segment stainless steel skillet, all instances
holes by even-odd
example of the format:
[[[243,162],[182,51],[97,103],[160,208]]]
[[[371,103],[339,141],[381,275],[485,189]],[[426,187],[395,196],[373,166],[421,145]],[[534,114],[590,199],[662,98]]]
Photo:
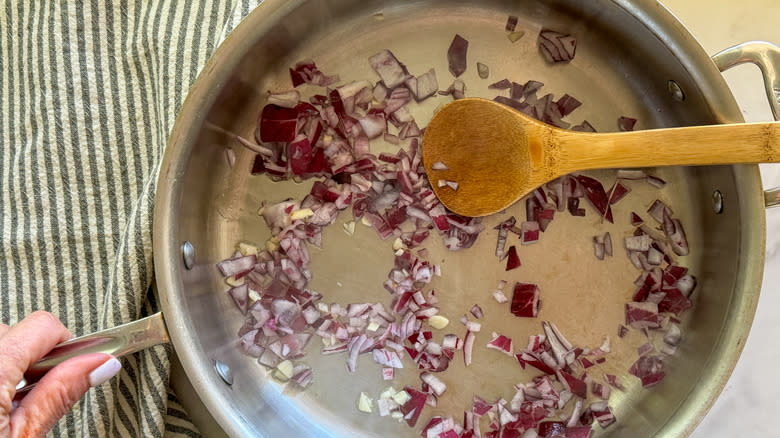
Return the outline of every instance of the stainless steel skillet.
[[[286,397],[255,362],[236,351],[235,333],[242,320],[222,291],[226,288],[213,264],[229,255],[238,239],[261,242],[268,234],[255,212],[262,199],[279,200],[305,188],[270,184],[265,178],[248,175],[252,156],[221,133],[204,128],[207,122],[237,133],[250,134],[267,90],[286,86],[286,67],[301,59],[314,58],[323,69],[341,73],[344,80],[373,77],[365,58],[381,49],[390,48],[412,68],[434,67],[446,78],[446,47],[455,32],[469,38],[473,55],[492,67],[491,79],[542,80],[548,92],[573,94],[586,103],[577,113],[602,130],[611,130],[618,115],[637,117],[643,128],[740,121],[739,111],[716,67],[681,25],[656,2],[587,1],[513,2],[356,2],[342,1],[266,2],[231,35],[203,72],[181,112],[162,166],[155,216],[155,260],[166,322],[178,354],[201,397],[226,431],[235,436],[412,436],[413,432],[384,418],[360,416],[354,408],[357,391],[377,392],[383,385],[366,361],[359,376],[346,376],[341,360],[316,360],[315,387],[294,398]],[[619,420],[604,436],[682,436],[692,430],[722,388],[738,356],[754,313],[763,263],[763,199],[755,166],[657,170],[674,187],[661,194],[687,223],[694,253],[685,262],[701,279],[695,307],[685,321],[686,340],[663,385],[647,392],[634,387],[612,402]],[[608,275],[589,259],[588,239],[601,226],[562,221],[559,232],[546,237],[517,278],[538,282],[545,293],[545,319],[554,320],[576,342],[592,345],[614,331],[634,273],[626,266],[612,266]],[[350,239],[336,232],[325,235],[325,250],[313,261],[314,287],[332,301],[385,300],[380,283],[390,265],[389,251],[366,228]],[[491,253],[492,235],[484,235],[470,251],[446,256],[441,289],[449,295],[447,312],[457,317],[502,276],[500,267],[483,255]],[[453,370],[455,396],[438,411],[455,411],[476,390],[495,393],[528,377],[511,368],[492,366],[487,357],[470,370]],[[564,69],[549,69],[536,52],[533,35],[543,26],[564,28],[576,35],[580,44],[575,62]],[[539,331],[538,322],[518,323],[485,306],[497,330],[511,331],[519,338]],[[502,29],[508,13],[520,16],[526,38],[511,45]],[[467,73],[468,95],[491,97],[472,69]],[[228,387],[212,367],[215,359],[231,368],[234,384]],[[625,371],[632,360],[627,347],[614,362],[616,371]],[[233,170],[224,165],[224,147],[235,148],[238,158]],[[713,212],[712,195],[717,189],[726,204],[721,214]],[[181,251],[185,241],[195,250],[188,270]],[[634,207],[639,208],[655,194],[636,194]]]

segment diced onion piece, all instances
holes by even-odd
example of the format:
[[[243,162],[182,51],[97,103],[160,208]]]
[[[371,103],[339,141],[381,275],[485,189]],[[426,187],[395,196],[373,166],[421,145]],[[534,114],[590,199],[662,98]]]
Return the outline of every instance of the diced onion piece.
[[[618,127],[620,131],[633,131],[636,123],[637,121],[636,119],[623,116],[621,116],[618,120]]]
[[[402,66],[392,53],[388,50],[384,50],[369,58],[369,63],[382,80],[384,84],[387,88],[392,89],[403,83],[407,76]]]
[[[499,303],[505,303],[509,300],[508,299],[504,293],[500,290],[493,290],[492,294],[495,300]]]
[[[666,185],[666,181],[660,178],[650,175],[649,174],[646,181],[651,185],[657,188],[662,188]]]
[[[358,404],[358,410],[367,413],[372,413],[373,401],[365,392],[361,392],[359,397]]]
[[[507,34],[507,38],[513,43],[517,42],[519,40],[524,36],[525,32],[523,31],[515,31]]]
[[[286,381],[290,379],[293,375],[293,363],[289,360],[285,360],[281,362],[276,366],[276,372],[274,373],[274,377],[282,381]]]
[[[617,176],[616,174],[617,179],[636,180],[642,180],[647,178],[647,174],[643,170],[629,169],[621,169],[617,171]]]
[[[268,99],[268,103],[276,105],[285,108],[295,108],[300,100],[300,93],[296,90],[291,90],[286,92],[280,93],[275,93],[269,94]]]
[[[487,65],[480,62],[477,62],[477,68],[478,76],[482,79],[487,79],[489,75],[489,68]]]
[[[538,285],[527,283],[521,283],[517,282],[514,287],[511,307],[510,310],[513,315],[520,317],[536,317],[538,313],[540,301],[540,291]]]
[[[402,390],[397,392],[393,395],[392,396],[393,402],[394,400],[397,404],[402,405],[406,404],[411,398],[411,397],[407,392]]]
[[[290,219],[294,221],[295,220],[301,220],[310,217],[314,215],[314,212],[309,208],[303,208],[305,209],[301,209],[293,211],[290,215]]]
[[[473,347],[475,340],[475,336],[474,332],[469,331],[466,335],[464,341],[464,345],[463,349],[464,353],[464,360],[465,366],[469,366],[472,363]]]
[[[430,388],[437,397],[441,396],[446,390],[447,386],[437,377],[433,374],[428,372],[424,372],[420,374],[420,379],[430,387]]]
[[[506,271],[509,271],[521,266],[521,263],[518,255],[515,246],[511,246],[507,252],[507,256]]]
[[[542,29],[539,35],[537,42],[540,49],[546,60],[551,63],[568,62],[572,60],[576,52],[576,39],[568,35],[547,29]]]
[[[438,161],[433,163],[432,168],[434,170],[449,170],[449,167],[441,161]]]
[[[428,325],[435,329],[442,329],[448,325],[450,321],[446,317],[439,315],[435,315],[428,318],[427,321]]]
[[[467,59],[468,41],[459,35],[456,34],[448,50],[447,55],[449,70],[457,79],[467,68]]]
[[[511,339],[501,334],[494,333],[493,334],[493,339],[487,344],[487,348],[491,349],[495,349],[500,351],[510,356],[513,356],[513,344]]]
[[[226,148],[225,150],[225,154],[228,165],[231,168],[233,168],[236,160],[235,153],[232,148]]]

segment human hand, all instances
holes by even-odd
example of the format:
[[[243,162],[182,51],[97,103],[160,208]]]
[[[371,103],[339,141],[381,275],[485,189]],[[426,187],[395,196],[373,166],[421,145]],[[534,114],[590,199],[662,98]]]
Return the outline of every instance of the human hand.
[[[55,345],[72,337],[66,327],[53,315],[47,312],[36,311],[12,327],[0,323],[0,438],[33,437],[43,436],[65,415],[90,387],[98,386],[117,374],[121,367],[120,362],[111,355],[100,353],[82,355],[68,360],[56,366],[45,375],[30,392],[20,399],[16,397],[16,386],[23,378],[25,371],[34,363],[45,356]]]

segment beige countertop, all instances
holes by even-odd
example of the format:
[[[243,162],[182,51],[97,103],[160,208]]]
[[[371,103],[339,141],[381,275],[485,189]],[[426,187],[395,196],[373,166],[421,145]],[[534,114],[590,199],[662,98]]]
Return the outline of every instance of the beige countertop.
[[[691,437],[698,438],[744,436],[779,436],[773,421],[780,396],[780,385],[776,377],[776,369],[780,363],[780,317],[780,295],[777,290],[780,283],[780,258],[777,250],[780,245],[780,209],[768,212],[767,257],[763,288],[752,330],[744,351],[735,371],[720,398]],[[766,40],[780,45],[780,0],[663,0],[664,4],[684,23],[708,53],[713,54],[727,47],[749,40]],[[772,117],[763,88],[761,75],[755,66],[737,66],[724,74],[743,112],[746,121],[768,121]],[[202,407],[197,405],[194,392],[179,395],[193,414],[193,418],[207,437],[224,436]],[[764,187],[780,186],[780,165],[761,165]],[[179,392],[184,378],[180,368],[174,371],[172,379]]]

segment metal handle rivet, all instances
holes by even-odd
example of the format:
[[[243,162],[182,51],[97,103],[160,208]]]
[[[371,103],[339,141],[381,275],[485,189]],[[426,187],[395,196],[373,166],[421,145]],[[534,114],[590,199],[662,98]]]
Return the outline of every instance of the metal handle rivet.
[[[672,97],[676,100],[681,102],[685,100],[685,95],[682,89],[677,82],[673,80],[669,80],[667,86],[668,86],[668,90]]]
[[[183,260],[184,265],[187,270],[191,270],[194,265],[195,252],[194,248],[190,242],[186,241],[182,244],[181,248]]]
[[[219,361],[215,360],[214,365],[216,371],[219,376],[226,384],[231,385],[233,384],[233,378],[231,370],[229,366]]]
[[[723,210],[724,207],[723,202],[723,197],[722,193],[718,190],[715,190],[712,195],[713,207],[714,212],[717,214],[721,214]]]

